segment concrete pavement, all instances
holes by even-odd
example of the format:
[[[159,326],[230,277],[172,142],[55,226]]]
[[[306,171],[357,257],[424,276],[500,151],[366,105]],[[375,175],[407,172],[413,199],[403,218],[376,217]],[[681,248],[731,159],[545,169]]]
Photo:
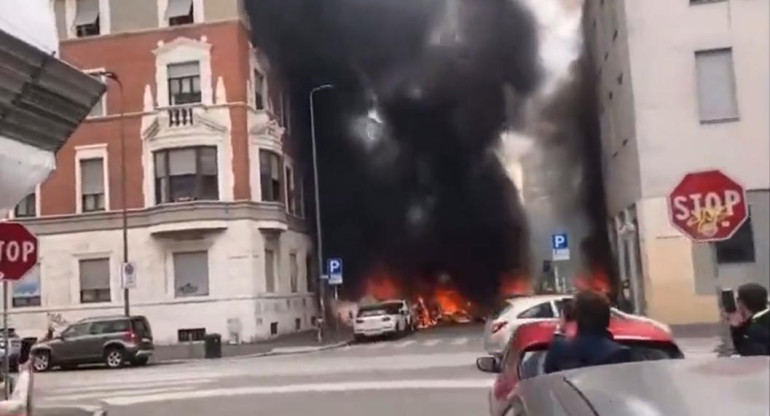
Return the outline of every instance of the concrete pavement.
[[[400,339],[356,344],[337,349],[304,354],[262,357],[239,357],[116,370],[97,369],[40,374],[36,379],[36,397],[41,405],[104,405],[111,416],[181,414],[192,416],[226,412],[227,416],[263,414],[285,415],[312,414],[341,416],[365,414],[369,416],[424,413],[428,415],[485,415],[487,410],[486,399],[493,377],[477,371],[474,364],[475,358],[482,355],[481,326],[474,325],[426,330]],[[687,356],[713,356],[714,338],[679,339]]]

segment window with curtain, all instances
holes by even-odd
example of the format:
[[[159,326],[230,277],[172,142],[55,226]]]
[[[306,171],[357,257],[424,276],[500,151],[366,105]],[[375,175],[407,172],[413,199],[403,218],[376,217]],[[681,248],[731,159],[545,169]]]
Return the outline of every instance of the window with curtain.
[[[275,252],[269,248],[264,249],[265,272],[266,288],[266,293],[271,293],[275,292]]]
[[[295,188],[296,184],[295,182],[292,168],[286,165],[285,169],[285,173],[286,199],[286,208],[289,213],[296,215],[296,199]]]
[[[170,26],[176,26],[194,23],[194,7],[193,0],[169,0],[167,8],[164,16]]]
[[[198,251],[196,252],[182,252],[173,254],[173,259],[175,290],[175,297],[182,297],[205,296],[209,294],[209,282],[208,251]]]
[[[190,62],[171,64],[167,66],[169,101],[170,105],[196,104],[202,102],[200,72],[200,63],[196,61]]]
[[[100,34],[100,19],[99,0],[76,0],[76,11],[75,18],[73,23],[77,37],[82,37],[95,36]]]
[[[12,301],[12,307],[26,307],[41,306],[41,284],[40,265],[38,264],[33,268],[20,280],[13,282]]]
[[[281,175],[281,156],[274,152],[268,150],[260,149],[259,153],[260,169],[260,179],[262,195],[261,200],[268,202],[282,202],[282,188],[281,184],[282,180]]]
[[[299,267],[296,253],[290,253],[290,278],[291,292],[295,294],[298,290],[298,274],[299,272],[298,267]]]
[[[81,181],[81,204],[83,212],[105,211],[105,193],[104,170],[104,160],[101,158],[95,158],[93,159],[84,159],[80,160]]]
[[[110,271],[110,266],[109,259],[99,259],[79,260],[80,297],[81,303],[92,303],[111,302]]]
[[[255,106],[257,110],[265,110],[264,97],[264,86],[265,78],[263,74],[255,69],[254,74],[254,84],[255,102]]]
[[[197,200],[218,200],[218,178],[217,149],[213,146],[167,149],[154,152],[155,172],[155,182],[156,204],[175,202],[183,202]]]
[[[737,120],[739,116],[738,102],[737,101],[732,49],[726,48],[715,50],[699,51],[695,53],[699,113],[701,122],[716,122]]]
[[[14,209],[14,218],[28,218],[37,216],[36,207],[36,193],[33,192],[25,197]]]

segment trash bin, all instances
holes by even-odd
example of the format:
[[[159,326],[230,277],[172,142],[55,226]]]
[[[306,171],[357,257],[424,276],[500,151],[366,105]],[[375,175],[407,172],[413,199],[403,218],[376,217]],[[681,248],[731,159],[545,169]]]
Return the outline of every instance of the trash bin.
[[[204,353],[206,359],[219,358],[223,357],[222,356],[221,334],[206,334],[204,338]]]

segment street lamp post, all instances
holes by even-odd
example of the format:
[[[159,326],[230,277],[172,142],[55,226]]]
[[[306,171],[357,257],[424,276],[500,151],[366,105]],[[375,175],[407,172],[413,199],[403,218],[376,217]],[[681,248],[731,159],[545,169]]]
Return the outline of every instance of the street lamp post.
[[[316,228],[317,239],[316,248],[318,273],[319,291],[319,302],[321,311],[321,315],[326,323],[326,301],[325,297],[326,293],[325,283],[322,278],[323,270],[323,255],[322,234],[321,215],[317,151],[315,128],[314,103],[314,94],[319,91],[335,88],[330,84],[325,84],[312,89],[309,94],[310,117],[313,167],[314,189]]]
[[[121,201],[123,253],[123,264],[128,263],[128,241],[127,206],[127,171],[125,141],[125,103],[124,90],[122,82],[116,73],[111,71],[104,71],[93,75],[100,75],[112,80],[117,83],[120,91],[120,143],[121,165]],[[130,317],[130,297],[129,290],[124,281],[123,288],[124,314]]]

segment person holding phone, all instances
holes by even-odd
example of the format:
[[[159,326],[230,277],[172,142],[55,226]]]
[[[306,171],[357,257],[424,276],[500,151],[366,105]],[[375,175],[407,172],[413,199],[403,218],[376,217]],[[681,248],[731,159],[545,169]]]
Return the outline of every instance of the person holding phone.
[[[770,355],[770,310],[768,306],[768,292],[766,288],[756,283],[747,283],[738,288],[736,311],[728,314],[733,344],[736,352],[742,356]]]

